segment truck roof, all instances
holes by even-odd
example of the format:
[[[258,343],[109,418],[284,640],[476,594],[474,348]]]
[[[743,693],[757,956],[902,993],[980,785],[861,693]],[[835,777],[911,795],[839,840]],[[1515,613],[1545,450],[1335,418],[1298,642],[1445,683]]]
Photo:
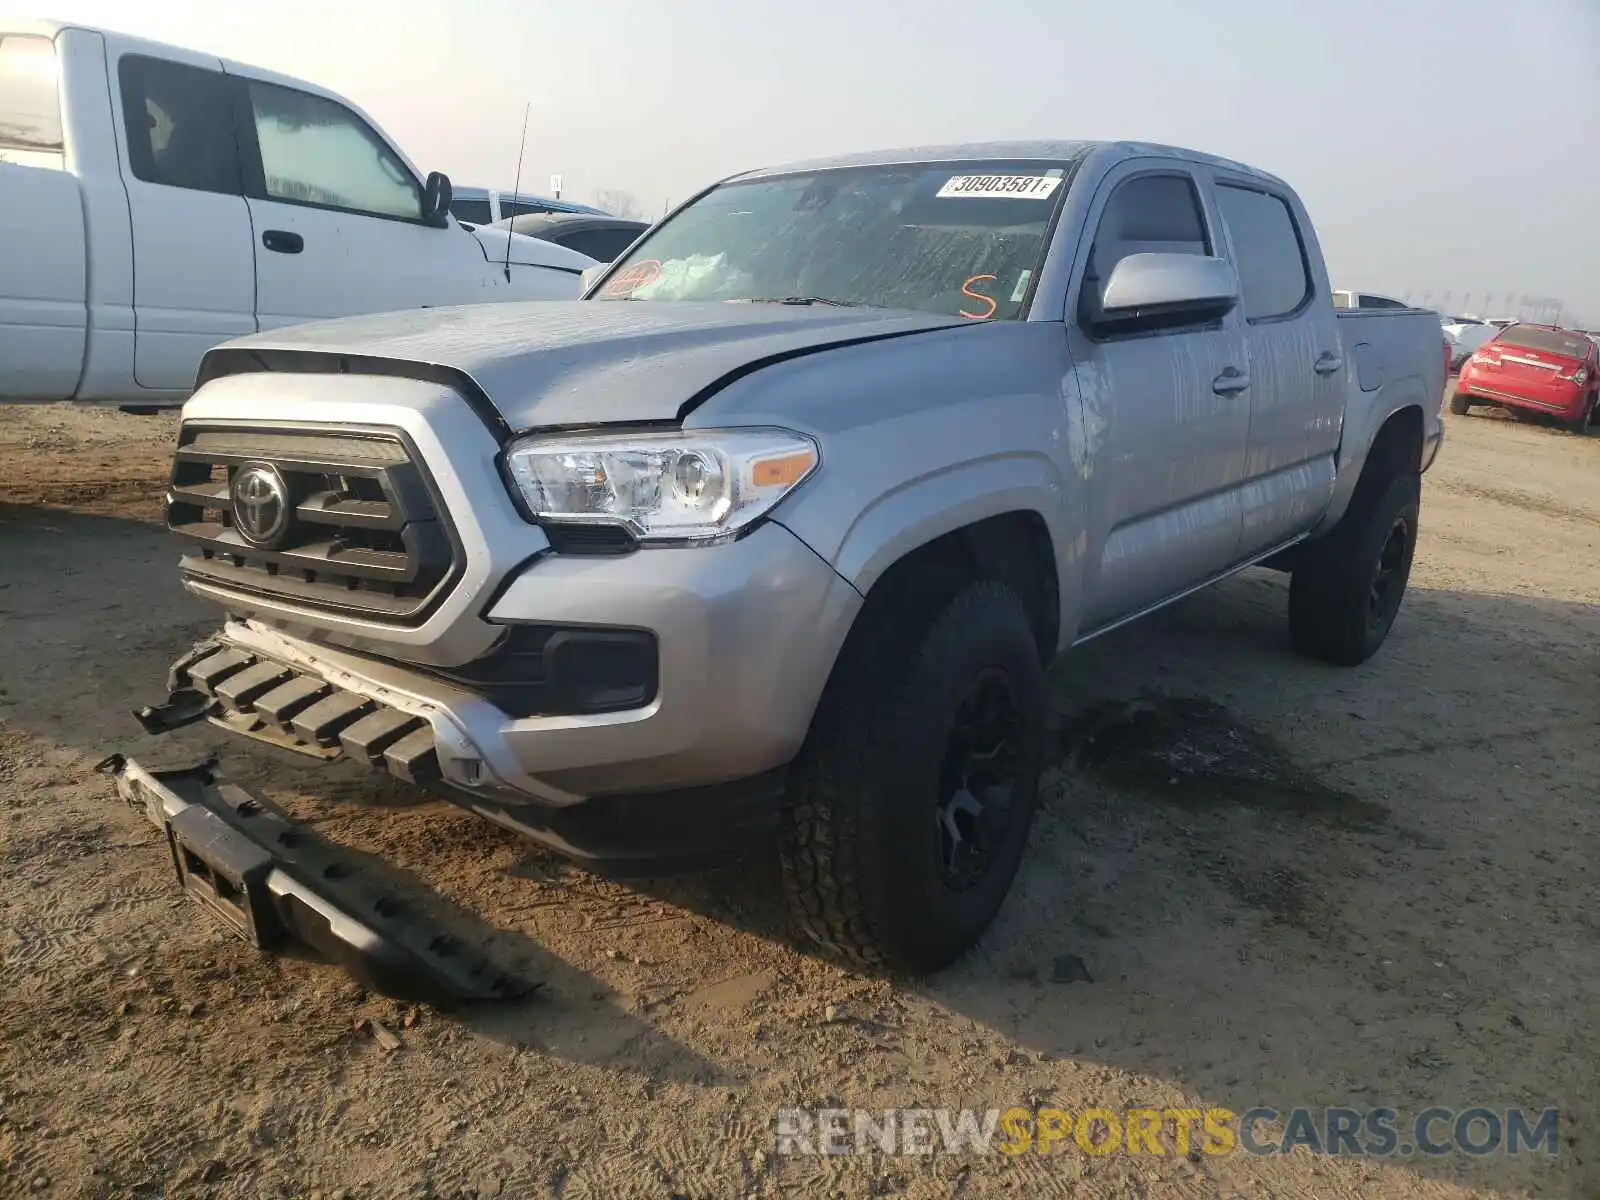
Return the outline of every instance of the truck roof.
[[[1180,147],[1129,140],[1109,141],[1083,140],[1031,140],[964,143],[879,150],[806,160],[741,172],[729,178],[744,179],[829,169],[943,161],[1032,160],[1075,162],[1094,156],[1103,158],[1108,166],[1128,158],[1159,157],[1179,159],[1250,175],[1281,186],[1282,181],[1268,172],[1222,157]]]
[[[392,150],[421,180],[425,175],[399,145],[369,114],[350,98],[314,82],[218,55],[209,50],[162,42],[83,22],[16,17],[0,14],[0,31],[40,35],[54,39],[62,31],[77,30],[117,39],[127,49],[153,56],[180,59],[184,55],[202,55],[216,60],[224,71],[247,72],[254,78],[323,97],[351,110],[381,135]]]
[[[29,33],[54,38],[63,31],[77,30],[114,38],[142,52],[174,52],[178,54],[197,54],[216,59],[225,68],[242,68],[269,82],[276,82],[331,99],[354,109],[370,123],[372,118],[346,97],[314,82],[223,56],[208,49],[155,40],[108,27],[76,21],[12,16],[0,12],[0,31],[15,33]]]

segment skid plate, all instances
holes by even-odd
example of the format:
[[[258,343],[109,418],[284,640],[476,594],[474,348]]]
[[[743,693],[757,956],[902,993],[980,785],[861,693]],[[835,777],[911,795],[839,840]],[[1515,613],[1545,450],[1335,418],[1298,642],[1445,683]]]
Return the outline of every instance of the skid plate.
[[[98,768],[115,777],[118,793],[163,832],[178,882],[185,891],[240,936],[266,952],[297,942],[312,948],[372,989],[397,998],[439,1005],[476,1000],[506,999],[526,994],[537,986],[501,969],[400,899],[362,860],[262,804],[236,785],[225,782],[213,761],[172,771],[148,770],[120,755],[111,755]]]

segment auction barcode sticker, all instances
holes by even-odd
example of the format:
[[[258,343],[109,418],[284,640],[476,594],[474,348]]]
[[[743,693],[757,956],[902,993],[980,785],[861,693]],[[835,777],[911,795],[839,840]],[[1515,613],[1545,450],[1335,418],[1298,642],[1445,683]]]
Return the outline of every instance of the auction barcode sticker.
[[[1050,197],[1061,181],[1061,175],[1041,176],[999,175],[975,175],[953,176],[937,191],[937,198],[1012,198],[1041,199]]]

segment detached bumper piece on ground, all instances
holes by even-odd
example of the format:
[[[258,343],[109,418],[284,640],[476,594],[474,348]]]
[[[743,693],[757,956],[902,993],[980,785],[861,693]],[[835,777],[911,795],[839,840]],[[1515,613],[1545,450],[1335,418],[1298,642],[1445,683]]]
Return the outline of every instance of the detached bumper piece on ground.
[[[393,997],[436,1005],[511,998],[531,992],[535,986],[503,971],[392,895],[356,857],[264,806],[240,787],[224,782],[213,762],[171,771],[148,770],[120,755],[111,755],[99,768],[115,777],[119,794],[163,832],[182,889],[258,948],[270,952],[298,942],[339,965],[365,986]]]

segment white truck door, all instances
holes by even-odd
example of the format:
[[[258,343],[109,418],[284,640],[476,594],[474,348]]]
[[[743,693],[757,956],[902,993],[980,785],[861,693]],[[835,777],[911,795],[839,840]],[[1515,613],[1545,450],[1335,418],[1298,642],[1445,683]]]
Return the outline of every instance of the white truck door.
[[[310,320],[379,311],[474,302],[487,299],[495,283],[478,243],[451,219],[445,228],[423,223],[422,186],[411,166],[357,110],[327,95],[276,81],[265,73],[229,63],[243,120],[247,196],[255,234],[257,318],[262,329]]]
[[[1219,254],[1220,234],[1190,170],[1169,160],[1136,160],[1114,169],[1102,184],[1085,225],[1095,233],[1076,295],[1076,312],[1068,315],[1068,334],[1087,425],[1086,435],[1098,466],[1090,483],[1091,564],[1086,586],[1085,632],[1125,617],[1204,582],[1234,564],[1238,546],[1245,448],[1248,440],[1250,382],[1234,314],[1208,325],[1106,332],[1095,327],[1099,297],[1117,262],[1132,252]]]
[[[135,380],[143,390],[184,393],[192,389],[203,352],[220,342],[255,331],[255,264],[227,81],[216,58],[161,46],[159,57],[138,42],[107,35],[107,62],[131,220],[134,264]]]
[[[86,339],[86,244],[82,203],[76,178],[65,170],[64,139],[58,84],[59,70],[55,42],[40,33],[0,33],[0,226],[0,399],[51,400],[72,397],[82,372]]]
[[[1249,390],[1250,429],[1241,542],[1242,555],[1262,553],[1312,528],[1326,508],[1334,488],[1335,461],[1346,403],[1345,376],[1338,322],[1317,266],[1321,261],[1309,223],[1288,192],[1255,177],[1216,172],[1213,191],[1241,281],[1241,306],[1249,372],[1257,385]]]

